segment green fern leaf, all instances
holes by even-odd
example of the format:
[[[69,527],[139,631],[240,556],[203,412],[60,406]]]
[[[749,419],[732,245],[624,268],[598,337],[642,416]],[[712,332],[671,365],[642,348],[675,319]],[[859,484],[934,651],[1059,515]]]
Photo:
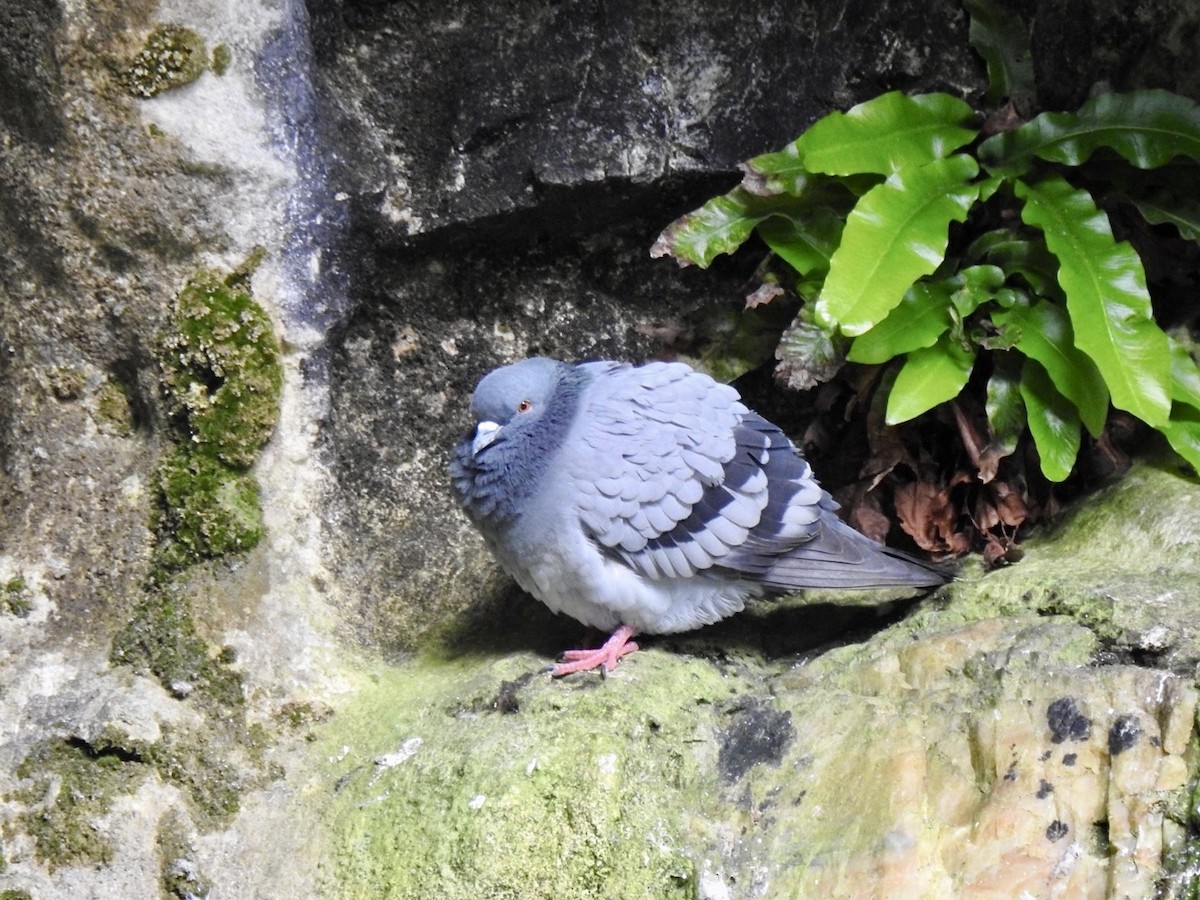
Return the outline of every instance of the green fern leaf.
[[[1128,93],[1103,94],[1087,102],[1075,113],[1044,113],[1013,131],[994,136],[979,146],[979,157],[991,172],[1021,173],[1027,170],[1033,157],[1071,166],[1081,165],[1098,147],[1110,148],[1138,168],[1154,168],[1164,165],[1178,155],[1200,160],[1200,106],[1185,97],[1164,90],[1147,90]]]
[[[1038,361],[1045,369],[1058,391],[1075,405],[1082,420],[1092,435],[1099,436],[1107,418],[1109,394],[1101,374],[1090,357],[1076,348],[1068,313],[1056,304],[1042,300],[1028,307],[1018,306],[992,315],[992,320],[997,326],[1017,332],[1012,338],[1015,347],[1027,356]]]
[[[815,309],[818,322],[831,330],[837,328],[847,336],[859,336],[881,321],[899,304],[912,284],[920,277],[932,273],[943,260],[948,241],[949,222],[964,220],[979,191],[971,181],[979,171],[976,162],[964,153],[896,173],[863,196],[848,217],[840,245],[831,260],[829,273]]]
[[[845,176],[866,173],[884,175],[946,157],[975,138],[977,131],[968,126],[975,114],[966,103],[948,94],[936,93],[909,97],[899,92],[890,92],[858,105],[845,112],[834,112],[817,121],[791,145],[776,153],[764,154],[749,161],[745,167],[751,176],[761,178],[768,187],[793,191],[807,173],[820,173]]]
[[[1020,390],[1027,414],[1028,425],[1039,455],[1042,472],[1049,481],[1062,482],[1071,472],[1077,457],[1081,440],[1081,424],[1075,405],[1058,391],[1044,368],[1035,359],[1027,359],[1023,368]]]
[[[1128,243],[1115,241],[1106,215],[1097,209],[1088,192],[1074,188],[1060,177],[1050,176],[1035,184],[1018,181],[1014,186],[1017,196],[1023,200],[1022,220],[1042,230],[1048,247],[1060,262],[1058,278],[1065,293],[1076,345],[1096,362],[1116,405],[1155,427],[1165,424],[1170,414],[1169,383],[1169,355],[1166,335],[1154,322],[1141,259]]]
[[[887,424],[894,425],[911,419],[957,396],[969,379],[974,363],[975,351],[944,335],[933,346],[910,352],[898,373],[889,394],[885,419]]]

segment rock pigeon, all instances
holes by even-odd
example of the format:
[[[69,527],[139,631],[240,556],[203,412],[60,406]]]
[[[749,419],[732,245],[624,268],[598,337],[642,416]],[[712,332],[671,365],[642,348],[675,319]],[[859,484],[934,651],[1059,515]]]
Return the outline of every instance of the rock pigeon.
[[[570,364],[546,358],[532,358],[494,370],[481,379],[471,399],[474,431],[454,449],[449,472],[462,506],[502,566],[525,590],[554,610],[613,635],[599,650],[568,650],[553,671],[555,677],[599,667],[604,674],[636,646],[632,635],[682,632],[715,622],[743,609],[747,599],[811,588],[929,588],[948,580],[938,567],[869,540],[836,517],[837,504],[817,482],[806,460],[778,427],[744,406],[736,390],[680,363],[653,362],[639,366],[609,361]]]

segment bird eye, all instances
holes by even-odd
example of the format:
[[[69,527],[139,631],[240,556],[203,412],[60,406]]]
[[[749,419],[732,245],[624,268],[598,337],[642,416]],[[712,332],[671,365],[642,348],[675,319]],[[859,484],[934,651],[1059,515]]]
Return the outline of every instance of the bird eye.
[[[516,408],[518,413],[524,413],[529,411],[533,406],[533,404],[530,400],[526,399],[519,402]]]

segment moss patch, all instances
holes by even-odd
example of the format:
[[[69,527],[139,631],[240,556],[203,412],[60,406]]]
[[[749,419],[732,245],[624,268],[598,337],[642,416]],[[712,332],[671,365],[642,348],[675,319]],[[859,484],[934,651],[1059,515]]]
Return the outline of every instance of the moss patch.
[[[231,665],[230,653],[213,653],[208,645],[198,634],[190,604],[177,590],[165,588],[150,593],[135,607],[128,623],[114,638],[110,658],[111,664],[129,666],[138,672],[152,675],[169,691],[180,699],[194,697],[196,703],[220,716],[226,716],[245,707],[241,677]]]
[[[101,385],[96,394],[96,413],[97,423],[102,431],[120,436],[129,436],[133,430],[133,418],[131,406],[124,387],[118,382],[108,380]]]
[[[194,853],[183,822],[178,815],[172,812],[160,826],[157,842],[157,847],[160,860],[160,886],[164,896],[184,899],[208,897],[212,885],[191,859]]]
[[[174,411],[183,417],[191,442],[200,450],[235,468],[251,465],[277,423],[282,379],[279,345],[266,312],[254,301],[240,272],[225,279],[204,270],[193,277],[177,296],[173,325],[163,342],[164,385]]]
[[[152,774],[177,787],[189,798],[193,817],[199,826],[210,829],[226,823],[238,812],[241,792],[259,786],[278,773],[267,772],[261,757],[266,743],[258,729],[245,727],[243,718],[236,716],[213,721],[211,728],[195,733],[164,729],[162,739],[153,743],[138,742],[110,728],[91,743],[80,738],[52,739],[37,745],[17,767],[16,775],[27,782],[9,797],[26,807],[17,818],[25,832],[33,838],[38,858],[52,870],[62,865],[105,864],[113,859],[115,850],[98,823],[111,811],[116,797],[133,794]]]
[[[97,826],[97,820],[109,812],[114,796],[133,793],[151,770],[126,752],[110,747],[94,748],[81,741],[52,740],[37,746],[18,766],[16,773],[19,778],[31,780],[31,784],[15,796],[30,809],[20,817],[25,830],[34,840],[37,856],[52,870],[62,865],[81,864],[103,864],[111,861],[115,849]]]
[[[31,593],[23,577],[17,576],[0,585],[0,614],[9,614],[22,618],[27,617],[32,609]]]
[[[279,345],[266,312],[249,294],[248,278],[254,259],[224,279],[209,271],[198,272],[177,295],[171,326],[160,342],[163,385],[178,438],[175,448],[163,456],[154,478],[158,507],[153,525],[158,534],[157,561],[160,571],[174,572],[201,561],[253,548],[263,535],[258,485],[247,471],[272,433],[278,418],[283,376]]]
[[[223,76],[227,71],[232,59],[232,52],[227,44],[222,43],[215,46],[212,51],[211,66],[212,72],[218,76]]]
[[[180,569],[200,561],[250,549],[257,545],[264,532],[258,483],[252,474],[234,469],[185,445],[180,445],[160,463],[155,473],[154,482],[159,500],[153,523],[160,538],[156,549],[159,565],[168,570]]]
[[[51,391],[56,398],[63,401],[75,400],[82,396],[86,383],[86,377],[82,370],[73,366],[59,366],[52,369],[49,374],[49,383]]]
[[[246,729],[242,717],[232,717],[225,721],[213,720],[211,730],[201,734],[175,733],[165,729],[164,740],[146,749],[146,759],[164,780],[181,788],[189,797],[194,817],[201,828],[210,829],[226,823],[239,811],[241,792],[263,785],[266,779],[261,762],[262,742],[255,739],[257,733]],[[237,765],[235,761],[238,750],[250,759],[241,761],[249,765]]]
[[[121,75],[122,84],[131,95],[141,98],[150,98],[162,91],[181,86],[196,80],[207,67],[208,56],[205,42],[201,36],[192,30],[184,27],[165,25],[155,29]]]

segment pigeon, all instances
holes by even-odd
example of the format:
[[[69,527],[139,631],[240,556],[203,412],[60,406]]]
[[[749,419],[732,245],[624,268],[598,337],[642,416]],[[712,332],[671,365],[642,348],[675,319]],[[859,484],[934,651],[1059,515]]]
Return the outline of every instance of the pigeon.
[[[552,609],[612,636],[597,650],[567,650],[551,673],[556,677],[598,668],[604,675],[637,646],[633,635],[676,633],[711,624],[741,611],[750,599],[808,589],[932,588],[948,580],[944,569],[868,539],[837,517],[838,504],[817,482],[807,461],[781,429],[745,406],[736,390],[680,362],[625,363],[601,361],[572,364],[538,356],[496,369],[481,378],[470,401],[475,427],[453,450],[449,473],[459,500],[496,559],[524,590]]]

